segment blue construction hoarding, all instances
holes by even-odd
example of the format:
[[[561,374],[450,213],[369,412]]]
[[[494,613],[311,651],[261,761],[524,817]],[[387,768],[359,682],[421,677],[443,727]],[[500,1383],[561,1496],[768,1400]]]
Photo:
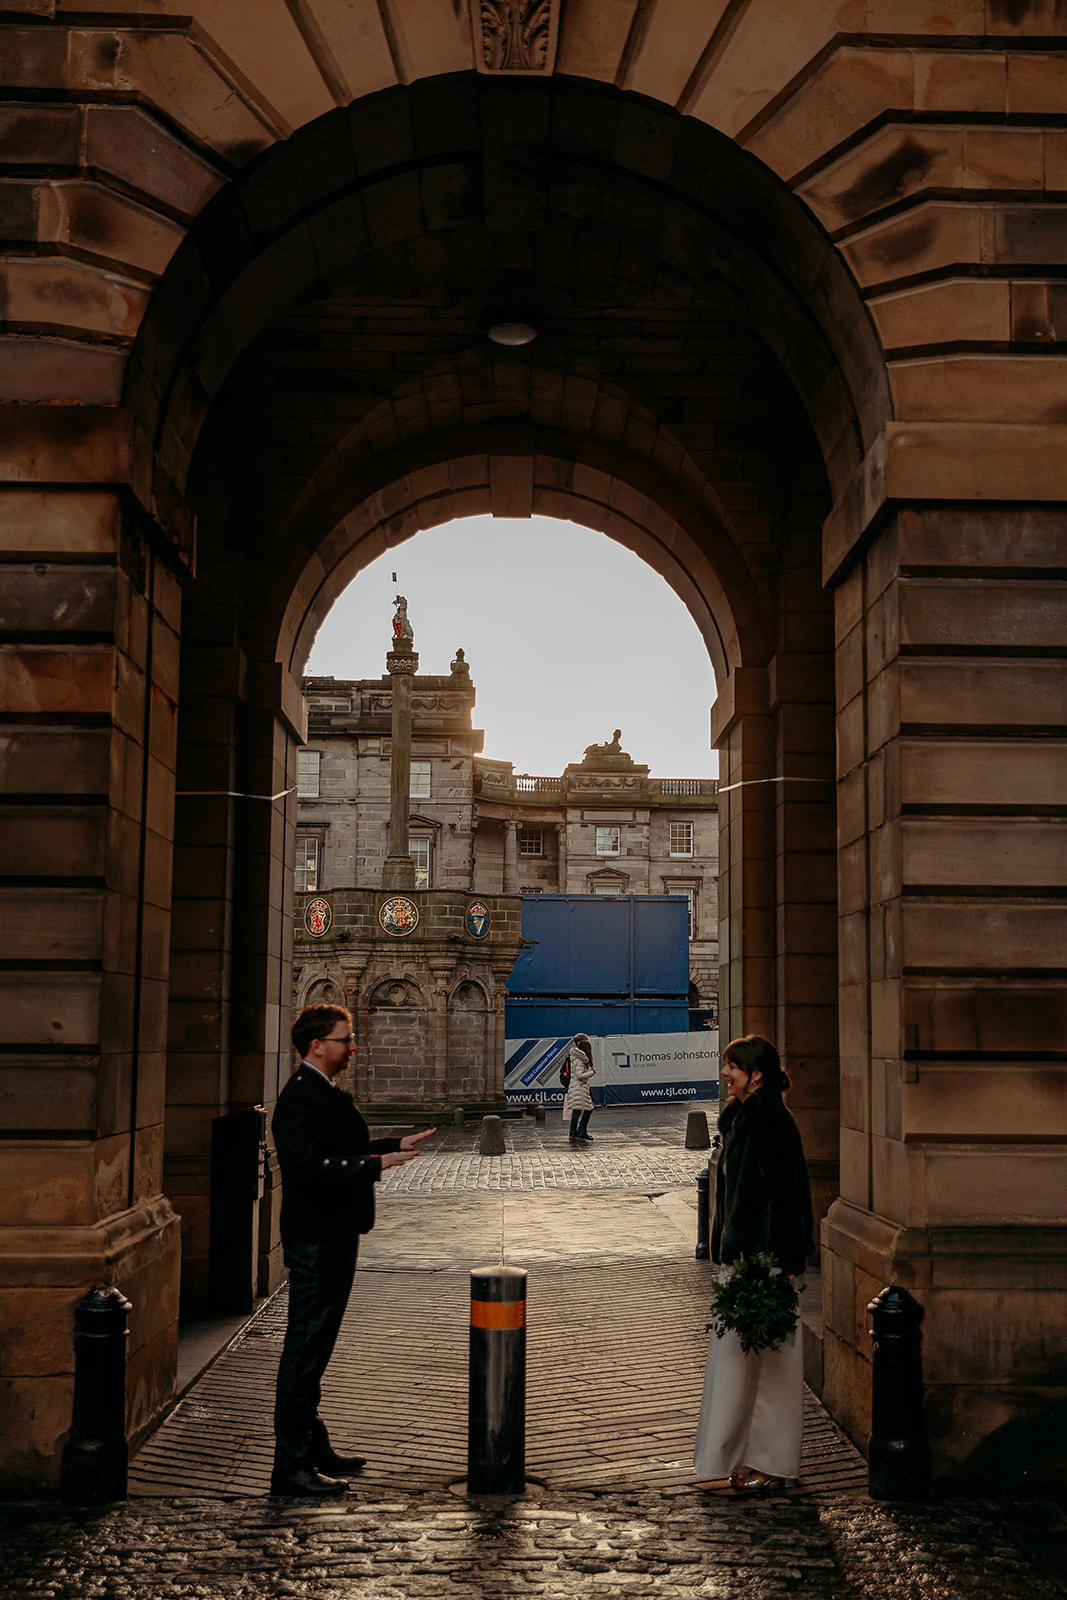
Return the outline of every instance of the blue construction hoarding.
[[[587,1032],[592,1035],[684,1032],[688,1026],[689,953],[687,904],[681,897],[655,896],[536,895],[523,898],[522,936],[531,942],[519,956],[507,985],[506,1032],[509,1039]]]

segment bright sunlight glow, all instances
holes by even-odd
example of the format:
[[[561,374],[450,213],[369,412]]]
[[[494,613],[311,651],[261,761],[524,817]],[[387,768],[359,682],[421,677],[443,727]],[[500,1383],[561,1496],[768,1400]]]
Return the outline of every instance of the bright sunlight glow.
[[[457,647],[464,647],[477,693],[474,724],[485,729],[484,755],[514,763],[515,772],[557,777],[568,763],[580,762],[586,745],[610,741],[615,727],[622,728],[622,748],[656,777],[717,776],[717,755],[709,746],[709,712],[716,693],[711,664],[696,625],[668,584],[632,553],[594,530],[538,516],[521,522],[484,516],[456,521],[418,535],[370,564],[339,598],[317,635],[306,672],[338,678],[376,678],[385,672],[395,592],[406,595],[421,675],[447,675]]]

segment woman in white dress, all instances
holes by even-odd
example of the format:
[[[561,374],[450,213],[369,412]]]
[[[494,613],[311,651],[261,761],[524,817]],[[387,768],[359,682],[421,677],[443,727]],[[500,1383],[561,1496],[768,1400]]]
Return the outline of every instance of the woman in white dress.
[[[790,1084],[774,1045],[756,1034],[731,1042],[722,1053],[722,1074],[730,1095],[718,1121],[722,1144],[718,1163],[711,1243],[712,1260],[723,1266],[758,1252],[766,1252],[794,1279],[800,1275],[814,1246],[810,1189],[799,1129],[781,1097]],[[776,1350],[742,1352],[739,1334],[731,1329],[720,1338],[711,1335],[693,1468],[701,1478],[729,1478],[735,1488],[763,1491],[799,1474],[803,1410],[802,1348],[798,1330]]]

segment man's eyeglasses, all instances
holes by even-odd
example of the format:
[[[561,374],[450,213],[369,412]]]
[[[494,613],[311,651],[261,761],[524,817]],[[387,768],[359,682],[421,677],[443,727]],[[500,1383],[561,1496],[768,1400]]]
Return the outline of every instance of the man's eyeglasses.
[[[323,1042],[328,1043],[337,1043],[345,1045],[356,1043],[356,1037],[354,1033],[350,1033],[345,1036],[340,1037],[334,1036],[327,1037]]]

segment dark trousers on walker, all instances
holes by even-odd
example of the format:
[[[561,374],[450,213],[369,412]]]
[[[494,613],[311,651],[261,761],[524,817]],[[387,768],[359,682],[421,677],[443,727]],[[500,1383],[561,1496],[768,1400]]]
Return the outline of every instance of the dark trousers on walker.
[[[585,1135],[591,1113],[589,1109],[581,1111],[571,1111],[569,1138],[581,1137]]]
[[[318,1417],[322,1378],[332,1354],[347,1305],[357,1263],[358,1239],[350,1240],[302,1240],[285,1242],[284,1255],[290,1276],[287,1326],[277,1379],[274,1421],[276,1471],[292,1472],[310,1465],[313,1445],[322,1446],[328,1441],[325,1426]]]

